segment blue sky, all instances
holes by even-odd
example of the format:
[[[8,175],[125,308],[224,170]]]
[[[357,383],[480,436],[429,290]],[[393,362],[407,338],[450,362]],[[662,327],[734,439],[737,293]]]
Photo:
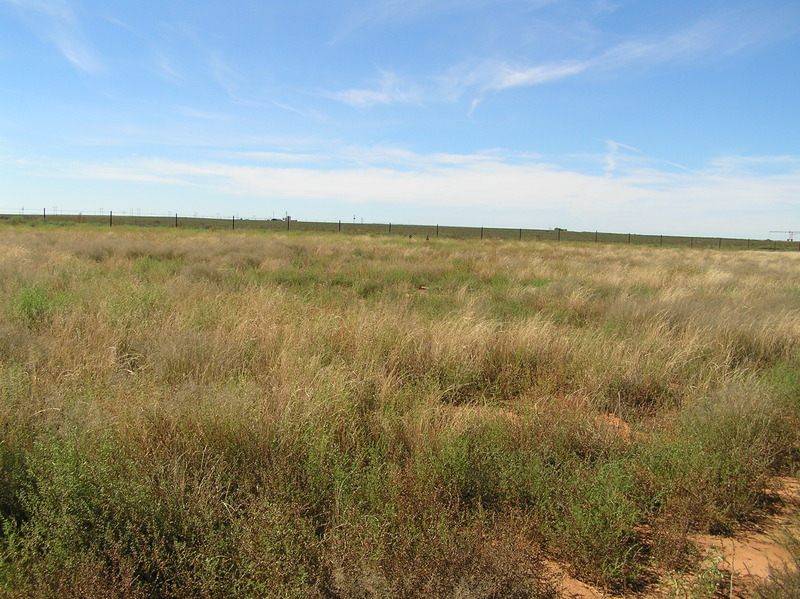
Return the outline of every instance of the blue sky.
[[[99,212],[264,217],[290,215],[297,219],[497,226],[765,238],[774,230],[800,229],[800,2],[794,0],[367,0],[228,1],[0,0],[0,212]]]

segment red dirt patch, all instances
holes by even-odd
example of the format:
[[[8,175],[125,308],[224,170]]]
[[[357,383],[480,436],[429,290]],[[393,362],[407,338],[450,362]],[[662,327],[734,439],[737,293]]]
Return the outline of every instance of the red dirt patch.
[[[776,501],[775,509],[753,525],[743,528],[729,538],[706,535],[697,535],[691,538],[699,550],[710,557],[721,583],[716,596],[732,599],[752,599],[754,586],[770,577],[770,568],[788,563],[791,558],[789,551],[784,547],[781,537],[793,526],[800,511],[800,479],[783,477],[774,479],[768,491]],[[560,585],[562,599],[596,599],[622,596],[592,586],[569,576],[562,565],[548,561],[546,565]],[[662,582],[640,593],[626,593],[625,597],[640,599],[665,599],[669,597],[692,597],[695,582],[691,576],[672,576],[663,578]]]

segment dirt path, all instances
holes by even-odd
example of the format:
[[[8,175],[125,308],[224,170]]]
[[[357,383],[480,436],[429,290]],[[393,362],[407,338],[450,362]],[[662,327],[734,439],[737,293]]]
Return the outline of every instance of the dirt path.
[[[750,599],[755,585],[769,576],[770,567],[785,563],[792,558],[781,542],[781,537],[800,513],[800,479],[785,477],[774,479],[769,492],[777,499],[774,511],[763,518],[755,525],[743,528],[729,538],[706,535],[697,535],[692,539],[700,551],[709,557],[706,575],[712,575],[714,581],[719,581],[718,596],[733,599]],[[642,593],[630,594],[626,597],[640,599],[659,599],[697,596],[697,579],[670,577]],[[563,599],[595,599],[619,597],[570,577],[556,564],[549,564],[559,580]]]

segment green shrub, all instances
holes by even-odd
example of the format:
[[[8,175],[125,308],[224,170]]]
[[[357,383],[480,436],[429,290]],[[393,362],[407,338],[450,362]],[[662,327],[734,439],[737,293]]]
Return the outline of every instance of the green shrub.
[[[582,574],[605,586],[626,588],[635,584],[642,571],[642,557],[644,546],[636,527],[644,520],[643,506],[637,503],[636,482],[625,462],[608,462],[595,467],[581,467],[574,463],[571,468],[562,470],[547,531],[551,544]]]
[[[511,446],[510,432],[506,423],[499,421],[488,421],[444,439],[441,448],[433,458],[434,475],[445,487],[449,488],[460,503],[467,507],[480,507],[486,509],[500,509],[509,501],[514,499],[514,488],[516,484],[514,477],[515,461],[518,457]]]
[[[23,321],[32,326],[36,326],[41,325],[46,318],[54,311],[54,299],[50,291],[46,286],[34,285],[28,285],[19,290],[14,297],[12,301],[12,305],[15,312]]]

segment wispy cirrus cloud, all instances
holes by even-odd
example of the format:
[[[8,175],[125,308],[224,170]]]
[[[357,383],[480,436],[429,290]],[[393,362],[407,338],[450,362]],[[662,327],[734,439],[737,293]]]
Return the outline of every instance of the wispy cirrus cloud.
[[[605,164],[604,168],[607,177],[611,177],[617,169],[619,156],[621,150],[627,150],[632,152],[641,153],[641,150],[623,143],[612,140],[605,140],[608,151],[605,157]]]
[[[46,41],[51,44],[74,66],[80,70],[92,73],[99,72],[103,67],[102,62],[95,52],[90,43],[86,40],[72,5],[66,0],[0,0],[0,4],[4,4],[13,7],[21,20],[26,23]]]
[[[800,156],[784,155],[776,156],[726,156],[717,158],[711,161],[711,166],[718,171],[723,172],[747,172],[752,173],[794,170],[800,171]]]
[[[710,63],[719,61],[750,48],[766,43],[775,43],[788,36],[800,33],[800,5],[794,9],[786,7],[782,10],[767,11],[761,10],[742,10],[725,12],[703,18],[678,31],[658,36],[634,36],[629,39],[611,46],[586,62],[588,68],[595,70],[610,70],[633,66],[655,67],[668,63],[684,63],[689,62]]]
[[[612,40],[611,36],[598,33],[591,43],[576,43],[570,52],[576,57],[537,61],[472,58],[453,66],[443,73],[426,77],[420,85],[411,85],[406,80],[404,89],[396,85],[398,76],[386,77],[380,85],[369,88],[354,88],[327,95],[332,98],[358,108],[369,108],[378,104],[448,102],[471,96],[471,110],[475,109],[488,95],[513,89],[544,85],[583,75],[598,74],[626,69],[651,69],[672,63],[692,63],[707,64],[726,59],[735,54],[766,43],[775,43],[786,37],[800,33],[800,7],[787,4],[777,10],[767,11],[754,7],[719,12],[702,18],[675,31],[658,34],[631,34],[625,39],[614,38],[613,43],[602,44],[603,39]],[[415,11],[432,10],[427,2],[419,1]],[[395,3],[380,4],[388,11]]]
[[[451,71],[451,75],[461,73],[461,81],[454,83],[464,89],[477,88],[481,94],[492,91],[501,91],[513,88],[541,85],[585,73],[616,70],[631,66],[650,68],[673,62],[696,60],[706,62],[723,59],[746,48],[763,42],[770,29],[766,23],[772,23],[772,18],[756,17],[752,27],[746,27],[740,14],[738,20],[727,15],[714,19],[705,19],[677,32],[661,36],[635,37],[616,44],[585,58],[542,63],[534,65],[512,64],[501,61],[486,61],[466,70],[463,66]],[[788,34],[786,27],[782,27],[783,32]]]
[[[175,112],[184,116],[200,120],[215,121],[226,121],[231,119],[230,115],[212,112],[187,106],[178,106],[174,108]]]
[[[402,104],[419,104],[421,99],[420,93],[415,87],[402,80],[397,74],[382,70],[380,79],[373,88],[354,88],[333,92],[325,92],[323,95],[348,105],[354,108],[370,108],[377,105]]]
[[[353,168],[387,169],[400,172],[423,171],[432,168],[460,168],[475,167],[492,162],[521,160],[530,161],[539,158],[535,155],[516,153],[510,155],[498,150],[470,154],[440,153],[422,154],[403,148],[380,145],[367,146],[351,145],[331,145],[312,151],[248,151],[227,153],[227,158],[239,162],[243,160],[264,164],[278,165],[285,164],[303,164],[314,170]]]
[[[338,101],[357,109],[368,109],[377,105],[410,104],[421,105],[430,102],[447,102],[456,100],[461,97],[469,90],[477,90],[478,96],[473,102],[473,109],[488,92],[504,90],[517,87],[538,85],[577,75],[590,65],[576,61],[532,66],[518,66],[503,62],[486,61],[472,67],[458,66],[445,75],[431,78],[435,83],[426,86],[413,84],[393,73],[384,71],[378,84],[370,88],[354,88],[333,92],[323,92],[324,96]]]
[[[570,61],[558,63],[544,64],[533,66],[514,65],[504,62],[485,62],[472,69],[464,80],[448,84],[450,88],[476,89],[477,95],[472,101],[470,112],[474,111],[489,92],[498,92],[513,88],[541,85],[576,75],[584,71],[588,66],[586,62]]]
[[[582,72],[589,66],[587,62],[569,61],[562,63],[545,64],[529,67],[514,67],[505,63],[497,66],[486,83],[486,89],[498,91],[515,87],[538,85],[576,75]]]

